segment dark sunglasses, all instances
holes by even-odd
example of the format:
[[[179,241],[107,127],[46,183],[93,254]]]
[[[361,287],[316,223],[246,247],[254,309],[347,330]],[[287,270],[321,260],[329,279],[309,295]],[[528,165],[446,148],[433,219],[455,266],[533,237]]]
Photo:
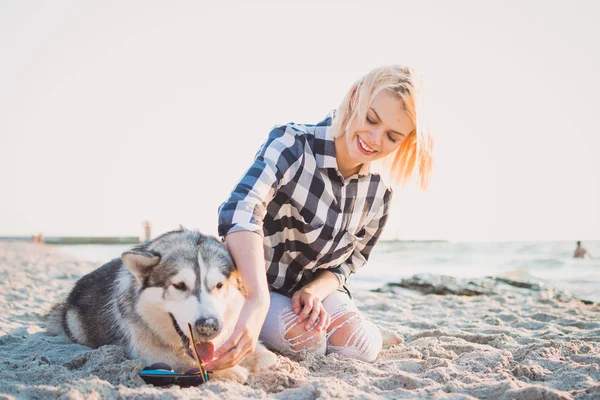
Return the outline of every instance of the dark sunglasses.
[[[188,322],[188,328],[191,339],[191,347],[199,368],[193,368],[184,373],[176,372],[167,364],[163,363],[156,363],[144,368],[139,374],[142,379],[147,383],[157,386],[162,386],[174,384],[184,387],[195,386],[208,382],[209,378],[207,371],[205,370],[203,362],[200,358],[194,345],[195,339],[191,325]]]

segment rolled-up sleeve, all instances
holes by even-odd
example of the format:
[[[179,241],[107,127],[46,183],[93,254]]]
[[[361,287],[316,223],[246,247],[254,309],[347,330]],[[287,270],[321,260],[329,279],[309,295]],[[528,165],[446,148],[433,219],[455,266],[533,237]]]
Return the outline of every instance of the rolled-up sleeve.
[[[384,195],[384,200],[382,205],[372,220],[368,222],[364,229],[365,231],[364,235],[361,239],[357,241],[354,251],[344,263],[339,266],[328,270],[335,274],[339,281],[339,288],[346,284],[350,275],[356,272],[365,265],[373,248],[379,239],[385,226],[389,215],[390,205],[393,193],[391,189],[387,189]]]
[[[254,162],[235,187],[230,196],[219,208],[218,229],[218,235],[223,236],[238,231],[251,231],[263,234],[262,225],[267,205],[273,197],[276,190],[287,182],[298,169],[304,155],[304,143],[296,134],[285,126],[277,126],[271,132],[267,140],[261,147],[257,153]]]

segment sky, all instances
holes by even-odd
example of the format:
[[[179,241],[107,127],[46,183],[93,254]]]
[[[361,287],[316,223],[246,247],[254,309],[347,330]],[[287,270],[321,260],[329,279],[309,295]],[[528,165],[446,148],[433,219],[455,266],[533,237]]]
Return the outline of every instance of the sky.
[[[600,87],[600,3],[593,1],[304,1],[298,2],[110,1],[33,1],[0,3],[0,235],[143,235],[142,221],[152,220],[155,234],[182,226],[211,234],[217,233],[217,210],[253,160],[254,155],[274,125],[290,122],[316,123],[338,105],[353,82],[374,67],[399,63],[417,68],[423,77],[428,115],[435,141],[433,174],[429,190],[422,193],[415,184],[396,189],[384,239],[509,240],[600,240],[600,131],[597,121]]]

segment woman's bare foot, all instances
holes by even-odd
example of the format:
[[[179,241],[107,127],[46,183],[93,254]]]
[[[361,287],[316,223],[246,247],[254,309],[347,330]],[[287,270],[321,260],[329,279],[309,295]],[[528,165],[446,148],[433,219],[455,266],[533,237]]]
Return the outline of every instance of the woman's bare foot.
[[[402,337],[397,333],[388,329],[381,327],[379,327],[382,336],[383,342],[383,346],[390,346],[398,344],[402,344],[404,341]]]

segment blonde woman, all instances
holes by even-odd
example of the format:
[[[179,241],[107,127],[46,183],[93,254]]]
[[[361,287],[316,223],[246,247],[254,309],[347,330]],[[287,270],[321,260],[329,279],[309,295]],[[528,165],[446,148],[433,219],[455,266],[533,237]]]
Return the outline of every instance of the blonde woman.
[[[432,142],[421,121],[422,115],[413,70],[400,66],[376,68],[360,79],[350,89],[339,107],[317,125],[288,124],[275,127],[256,155],[254,162],[219,210],[219,234],[224,237],[247,289],[247,300],[235,330],[230,339],[214,353],[216,358],[206,366],[210,370],[232,367],[251,352],[259,339],[268,347],[286,355],[294,355],[304,350],[320,354],[333,353],[370,362],[374,361],[381,350],[384,339],[375,325],[366,319],[355,306],[346,285],[349,276],[364,266],[386,223],[390,208],[392,191],[379,174],[387,175],[392,182],[402,184],[416,176],[424,189],[427,185],[431,168]],[[385,341],[393,343],[396,338],[392,335]]]

